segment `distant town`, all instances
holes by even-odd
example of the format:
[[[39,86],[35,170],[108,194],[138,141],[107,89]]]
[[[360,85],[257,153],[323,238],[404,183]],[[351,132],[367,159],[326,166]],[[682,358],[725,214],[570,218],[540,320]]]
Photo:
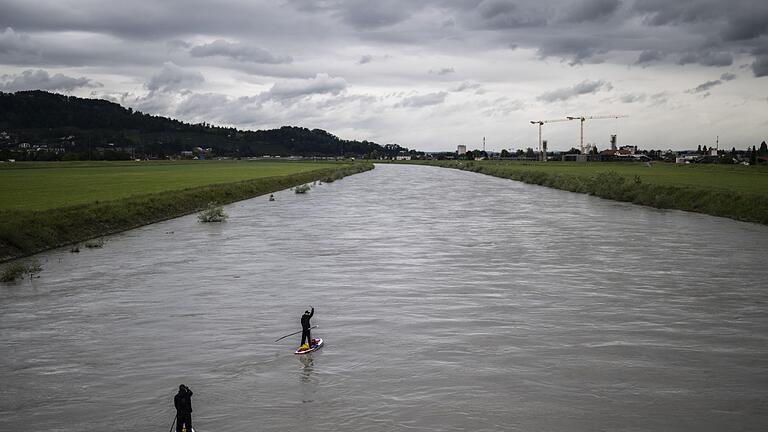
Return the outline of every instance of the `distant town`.
[[[529,147],[525,149],[503,149],[499,152],[479,149],[468,150],[467,145],[458,145],[456,151],[428,152],[407,149],[396,144],[385,144],[380,152],[354,153],[346,152],[336,155],[313,155],[309,154],[279,155],[262,154],[239,157],[218,155],[214,148],[197,146],[168,155],[161,155],[144,152],[136,146],[116,144],[112,142],[81,143],[74,134],[60,137],[52,143],[19,142],[19,138],[6,131],[0,131],[0,153],[3,162],[28,161],[109,160],[168,160],[245,159],[330,160],[355,158],[377,160],[483,160],[487,159],[533,161],[560,161],[641,162],[664,161],[684,164],[692,163],[739,164],[747,165],[768,164],[768,147],[765,141],[746,149],[723,149],[713,146],[700,146],[694,150],[645,150],[633,145],[617,146],[615,134],[611,138],[611,147],[600,151],[595,145],[587,145],[584,152],[575,148],[565,151],[539,151]]]

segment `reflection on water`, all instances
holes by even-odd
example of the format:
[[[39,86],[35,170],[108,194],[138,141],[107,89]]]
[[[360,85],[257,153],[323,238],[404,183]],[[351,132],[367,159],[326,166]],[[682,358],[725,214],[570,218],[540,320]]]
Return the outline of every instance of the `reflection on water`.
[[[197,431],[282,431],[306,428],[317,431],[464,430],[580,431],[765,430],[768,425],[768,343],[766,227],[682,212],[655,210],[458,171],[434,168],[384,165],[370,172],[313,188],[307,195],[281,192],[273,203],[263,197],[227,206],[230,218],[225,224],[198,224],[194,214],[111,237],[103,249],[45,253],[41,278],[0,288],[0,430],[102,431],[107,430],[167,430],[173,417],[172,397],[181,382],[194,389],[194,419]],[[316,307],[314,334],[330,342],[320,352],[295,357],[295,337],[274,343],[276,337],[299,329],[299,317],[308,303]]]

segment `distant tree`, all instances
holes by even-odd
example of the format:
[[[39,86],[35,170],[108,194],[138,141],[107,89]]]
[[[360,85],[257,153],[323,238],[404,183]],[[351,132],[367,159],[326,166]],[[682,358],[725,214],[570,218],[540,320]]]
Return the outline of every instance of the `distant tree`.
[[[705,144],[702,149],[702,154],[707,154],[708,152],[707,146]]]
[[[509,158],[510,156],[510,154],[508,150],[503,148],[500,154],[501,158]]]
[[[734,158],[736,157],[736,152],[735,147],[732,147],[731,153],[731,157]]]
[[[702,153],[702,149],[701,145],[698,145],[697,153],[698,152],[700,154]]]
[[[755,165],[757,162],[757,153],[755,147],[754,145],[749,153],[749,157],[750,163],[751,165]]]
[[[526,154],[525,152],[526,157],[531,158],[535,157],[535,153],[533,149],[529,147],[526,150]]]
[[[768,152],[768,146],[765,141],[763,141],[760,146],[758,153],[761,155],[767,154]]]

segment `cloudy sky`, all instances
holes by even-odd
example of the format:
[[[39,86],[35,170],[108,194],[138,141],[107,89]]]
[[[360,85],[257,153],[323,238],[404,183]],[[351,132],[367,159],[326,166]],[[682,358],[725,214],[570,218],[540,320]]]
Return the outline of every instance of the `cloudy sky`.
[[[586,121],[585,140],[606,149],[610,134],[618,133],[620,144],[633,144],[645,149],[680,149],[713,144],[719,135],[721,148],[744,148],[768,138],[768,0],[382,0],[374,1],[352,0],[0,0],[0,91],[42,89],[80,96],[106,98],[145,112],[248,129],[272,128],[287,125],[321,128],[347,139],[366,139],[424,150],[455,150],[457,144],[480,149],[485,136],[488,149],[520,149],[537,146],[538,129],[528,122],[577,115],[624,115],[628,118]],[[551,149],[567,149],[578,144],[579,122],[569,121],[543,126]]]

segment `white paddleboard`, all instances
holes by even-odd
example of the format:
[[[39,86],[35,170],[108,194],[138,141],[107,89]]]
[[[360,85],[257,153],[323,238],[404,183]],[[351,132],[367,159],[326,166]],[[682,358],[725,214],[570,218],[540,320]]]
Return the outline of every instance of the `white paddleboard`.
[[[321,348],[324,344],[324,342],[322,338],[317,338],[319,339],[314,339],[312,340],[315,344],[311,346],[311,348],[304,350],[296,350],[295,353],[297,355],[301,355],[310,353],[315,351]]]

